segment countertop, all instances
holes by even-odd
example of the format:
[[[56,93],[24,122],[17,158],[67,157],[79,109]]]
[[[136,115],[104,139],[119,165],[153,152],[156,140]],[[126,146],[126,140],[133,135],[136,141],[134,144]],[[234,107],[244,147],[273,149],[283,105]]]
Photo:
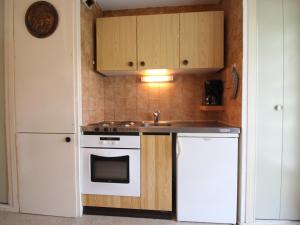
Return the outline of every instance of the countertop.
[[[206,121],[200,122],[200,121],[178,122],[168,122],[162,122],[164,123],[169,123],[172,125],[170,126],[148,126],[140,127],[139,130],[141,132],[159,132],[157,133],[163,132],[184,133],[240,133],[240,128],[236,127],[229,126],[225,124],[219,122],[213,121]]]
[[[137,127],[138,132],[143,132],[164,133],[232,133],[239,134],[240,132],[240,128],[231,126],[215,121],[161,121],[159,126],[155,126],[151,125],[147,126],[141,126]],[[93,128],[88,125],[86,126],[82,126],[81,129],[83,133],[97,134],[97,132],[95,132]],[[153,121],[145,121],[142,123],[150,124],[154,123],[153,122]],[[165,124],[171,124],[169,125],[163,125]],[[109,132],[106,134],[110,134]]]

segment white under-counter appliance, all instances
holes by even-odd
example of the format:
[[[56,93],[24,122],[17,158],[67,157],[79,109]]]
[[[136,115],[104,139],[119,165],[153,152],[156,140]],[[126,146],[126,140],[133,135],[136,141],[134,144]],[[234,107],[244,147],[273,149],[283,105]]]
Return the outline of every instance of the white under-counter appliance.
[[[122,127],[124,128],[113,127],[116,129],[110,129],[112,124],[107,123],[107,127],[100,124],[88,127],[88,131],[84,131],[81,136],[81,182],[82,194],[95,194],[104,195],[127,196],[140,197],[140,138],[139,134],[134,127]],[[104,128],[109,128],[104,130]]]
[[[238,160],[238,134],[231,134],[217,133],[213,134],[199,133],[179,133],[177,137],[177,217],[178,221],[204,222],[215,223],[225,223],[236,224],[237,216],[237,182]]]

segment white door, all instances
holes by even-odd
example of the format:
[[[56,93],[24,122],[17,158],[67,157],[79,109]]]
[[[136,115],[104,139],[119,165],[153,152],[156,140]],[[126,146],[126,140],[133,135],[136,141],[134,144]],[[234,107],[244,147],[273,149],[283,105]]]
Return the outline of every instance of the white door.
[[[238,152],[238,138],[224,138],[178,137],[177,181],[177,220],[182,221],[207,222],[216,223],[228,223],[235,224],[237,211],[237,174]]]
[[[283,123],[283,145],[282,168],[281,206],[280,219],[285,220],[300,220],[300,131],[299,133],[300,127],[300,0],[283,0],[284,20],[284,100]]]
[[[257,107],[258,110],[257,115],[257,168],[256,191],[256,219],[279,219],[280,204],[281,174],[282,144],[282,124],[283,116],[282,111],[276,110],[275,107],[283,104],[283,30],[283,23],[282,0],[257,0],[258,8],[258,84]]]
[[[31,4],[37,0],[15,0],[14,8],[15,74],[16,110],[16,126],[17,132],[52,133],[75,133],[75,116],[74,112],[75,106],[75,77],[76,60],[75,49],[76,43],[75,20],[75,5],[76,1],[49,0],[57,9],[59,16],[59,21],[57,29],[51,36],[41,39],[32,36],[27,30],[24,20],[26,11]]]
[[[76,161],[75,156],[75,135],[51,134],[17,134],[17,141],[18,166],[19,196],[20,212],[25,213],[71,217],[76,217],[77,201],[77,181],[75,165]],[[66,142],[65,137],[67,136],[71,138],[71,142]]]
[[[7,203],[8,201],[7,197],[8,193],[7,170],[6,155],[5,134],[5,112],[4,91],[4,37],[4,0],[0,0],[0,204],[3,203]]]
[[[256,219],[287,220],[300,220],[300,136],[299,132],[300,124],[300,56],[300,0],[258,0],[258,93],[257,97],[258,101],[257,126],[257,169],[256,192]]]

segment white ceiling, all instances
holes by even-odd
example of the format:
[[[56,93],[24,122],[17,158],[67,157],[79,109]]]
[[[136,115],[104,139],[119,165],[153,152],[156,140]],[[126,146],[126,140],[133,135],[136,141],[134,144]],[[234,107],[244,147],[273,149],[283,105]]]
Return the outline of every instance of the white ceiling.
[[[140,8],[154,7],[171,6],[188,5],[209,4],[216,4],[220,2],[220,0],[96,0],[104,11],[111,10],[131,9]]]

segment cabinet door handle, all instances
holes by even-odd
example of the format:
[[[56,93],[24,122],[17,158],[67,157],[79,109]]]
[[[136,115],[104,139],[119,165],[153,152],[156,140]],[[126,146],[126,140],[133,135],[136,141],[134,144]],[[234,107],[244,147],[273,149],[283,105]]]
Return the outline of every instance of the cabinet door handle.
[[[143,61],[141,61],[140,64],[141,66],[145,66],[147,64]]]
[[[183,66],[184,65],[188,65],[189,61],[186,59],[182,61]]]
[[[69,143],[70,141],[71,143],[71,138],[70,137],[66,137],[65,140],[65,142]]]
[[[131,60],[128,64],[129,67],[133,67],[134,64]]]

